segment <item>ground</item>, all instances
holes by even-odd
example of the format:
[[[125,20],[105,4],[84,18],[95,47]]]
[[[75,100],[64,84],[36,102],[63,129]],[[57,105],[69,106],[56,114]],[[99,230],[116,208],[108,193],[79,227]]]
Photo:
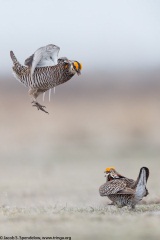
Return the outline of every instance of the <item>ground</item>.
[[[159,223],[160,217],[159,162],[159,138],[160,134],[159,121],[160,114],[159,99],[148,95],[141,98],[112,96],[108,97],[104,94],[77,96],[73,93],[63,96],[64,92],[63,88],[58,89],[50,102],[45,101],[49,115],[39,111],[31,106],[27,94],[27,89],[17,83],[16,87],[21,91],[11,89],[1,92],[1,122],[0,129],[1,133],[0,170],[0,236],[45,237],[70,237],[77,240],[82,239],[128,239],[132,240],[139,239],[144,240],[159,239],[160,233]],[[122,174],[135,180],[142,166],[148,167],[150,171],[147,187],[150,194],[137,206],[135,211],[131,211],[126,208],[118,209],[113,206],[109,206],[110,201],[104,197],[99,197],[98,187],[105,182],[104,173],[105,168],[113,166]]]
[[[12,236],[31,237],[29,236],[43,237],[57,237],[71,237],[71,239],[126,239],[159,239],[160,233],[159,225],[160,213],[160,204],[146,204],[137,206],[136,211],[132,212],[125,208],[121,209],[117,209],[112,206],[101,207],[97,208],[90,206],[82,208],[75,207],[71,208],[65,206],[58,207],[53,205],[47,206],[22,208],[18,207],[2,207],[0,210],[0,214],[1,234],[9,237]]]

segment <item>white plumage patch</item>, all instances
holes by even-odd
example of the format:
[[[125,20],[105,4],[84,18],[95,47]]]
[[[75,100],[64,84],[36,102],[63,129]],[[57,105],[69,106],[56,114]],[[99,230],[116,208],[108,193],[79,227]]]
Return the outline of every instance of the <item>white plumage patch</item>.
[[[140,200],[145,196],[146,192],[146,177],[147,179],[146,174],[146,170],[144,169],[143,168],[136,188],[135,198],[138,200]]]

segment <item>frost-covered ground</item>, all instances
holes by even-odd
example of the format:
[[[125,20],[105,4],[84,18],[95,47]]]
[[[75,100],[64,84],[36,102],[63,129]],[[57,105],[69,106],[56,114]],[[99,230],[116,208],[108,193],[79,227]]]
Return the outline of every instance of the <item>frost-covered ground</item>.
[[[61,237],[70,237],[73,239],[104,239],[108,238],[115,239],[148,239],[159,239],[160,233],[159,223],[160,217],[160,204],[142,205],[138,206],[135,212],[131,212],[126,209],[116,209],[112,206],[94,208],[96,207],[83,207],[85,208],[76,207],[70,208],[65,206],[63,207],[56,207],[53,205],[43,205],[45,206],[24,208],[16,207],[2,207],[0,210],[0,215],[1,235],[9,237],[13,236],[30,237],[40,237],[41,239],[44,237]]]

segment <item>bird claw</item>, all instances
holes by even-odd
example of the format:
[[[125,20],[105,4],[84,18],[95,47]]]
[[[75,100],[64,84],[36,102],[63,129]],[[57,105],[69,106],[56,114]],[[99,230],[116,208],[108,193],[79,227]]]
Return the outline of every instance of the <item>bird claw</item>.
[[[37,102],[36,101],[32,101],[33,104],[31,105],[38,108],[37,109],[49,114],[44,108],[45,108],[47,107],[43,106]]]

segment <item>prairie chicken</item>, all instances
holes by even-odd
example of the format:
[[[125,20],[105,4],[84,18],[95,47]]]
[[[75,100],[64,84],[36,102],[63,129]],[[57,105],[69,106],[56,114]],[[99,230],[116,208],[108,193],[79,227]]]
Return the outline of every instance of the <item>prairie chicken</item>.
[[[99,190],[100,196],[107,196],[113,203],[113,205],[115,205],[120,208],[126,206],[128,206],[134,209],[136,204],[140,201],[142,200],[142,198],[148,195],[148,191],[146,188],[147,181],[149,176],[149,169],[146,167],[141,167],[139,175],[136,181],[133,180],[125,177],[121,175],[113,168],[107,168],[105,172],[106,172],[106,183],[101,186],[100,186]]]
[[[29,88],[29,95],[31,96],[32,100],[33,106],[37,107],[38,110],[41,110],[47,113],[49,112],[45,111],[45,106],[43,106],[37,102],[37,98],[40,94],[45,92],[48,90],[66,82],[72,78],[77,72],[78,76],[81,73],[82,65],[77,61],[68,60],[67,58],[62,58],[58,59],[58,63],[54,66],[40,67],[36,67],[34,70],[33,76],[32,78],[31,73],[28,68],[29,67],[23,66],[21,65],[16,58],[13,52],[11,50],[10,55],[13,62],[13,72],[16,78],[17,79],[23,84],[27,87]],[[28,64],[29,66],[29,60],[26,60]]]

